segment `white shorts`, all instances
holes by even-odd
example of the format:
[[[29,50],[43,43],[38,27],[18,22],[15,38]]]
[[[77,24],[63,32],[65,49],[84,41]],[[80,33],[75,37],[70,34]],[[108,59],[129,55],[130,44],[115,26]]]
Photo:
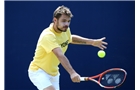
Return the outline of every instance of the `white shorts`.
[[[55,90],[59,90],[59,78],[60,74],[56,75],[57,76],[52,76],[48,74],[44,71],[41,69],[36,70],[38,71],[34,71],[28,70],[28,72],[29,78],[34,85],[40,90],[44,90],[43,89],[52,85],[55,89]]]

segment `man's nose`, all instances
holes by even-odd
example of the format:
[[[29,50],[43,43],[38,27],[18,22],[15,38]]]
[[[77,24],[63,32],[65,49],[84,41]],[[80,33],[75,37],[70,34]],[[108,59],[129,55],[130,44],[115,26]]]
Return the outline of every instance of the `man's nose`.
[[[69,26],[70,23],[69,22],[65,22],[65,26]]]

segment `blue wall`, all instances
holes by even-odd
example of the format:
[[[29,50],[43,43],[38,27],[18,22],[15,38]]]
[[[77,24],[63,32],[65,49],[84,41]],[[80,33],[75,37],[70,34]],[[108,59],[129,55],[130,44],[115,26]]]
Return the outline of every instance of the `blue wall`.
[[[40,34],[44,28],[48,27],[52,20],[53,11],[60,5],[64,5],[70,8],[74,16],[72,19],[70,27],[73,34],[77,34],[85,37],[92,38],[100,38],[105,36],[108,43],[108,48],[105,50],[107,54],[105,58],[101,59],[97,57],[97,52],[99,49],[91,46],[69,45],[68,52],[67,50],[66,55],[69,59],[72,65],[78,73],[82,76],[90,76],[98,74],[107,69],[115,67],[119,67],[123,68],[127,71],[128,75],[126,80],[124,84],[120,87],[114,90],[135,90],[135,1],[99,1],[101,2],[93,1],[88,2],[86,1],[74,1],[69,2],[59,1],[60,2],[50,1],[34,1],[30,2],[22,1],[18,2],[14,1],[10,2],[11,1],[5,1],[5,90],[37,90],[35,86],[31,83],[28,77],[27,72],[29,64],[33,57],[37,41]],[[61,74],[60,81],[61,90],[105,90],[97,85],[96,83],[89,82],[73,83],[70,79],[68,74],[60,64],[60,70]]]

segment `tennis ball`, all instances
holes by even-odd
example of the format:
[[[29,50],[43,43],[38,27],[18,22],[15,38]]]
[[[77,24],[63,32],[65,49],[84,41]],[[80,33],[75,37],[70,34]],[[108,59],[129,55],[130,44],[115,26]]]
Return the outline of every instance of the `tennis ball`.
[[[98,57],[103,58],[104,58],[106,54],[105,51],[101,50],[99,50],[97,54],[98,54]]]

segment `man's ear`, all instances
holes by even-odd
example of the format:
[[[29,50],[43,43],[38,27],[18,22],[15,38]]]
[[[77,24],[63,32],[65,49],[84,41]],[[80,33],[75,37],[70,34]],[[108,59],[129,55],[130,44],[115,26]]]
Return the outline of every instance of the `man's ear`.
[[[56,22],[58,20],[55,18],[53,18],[53,22]]]

